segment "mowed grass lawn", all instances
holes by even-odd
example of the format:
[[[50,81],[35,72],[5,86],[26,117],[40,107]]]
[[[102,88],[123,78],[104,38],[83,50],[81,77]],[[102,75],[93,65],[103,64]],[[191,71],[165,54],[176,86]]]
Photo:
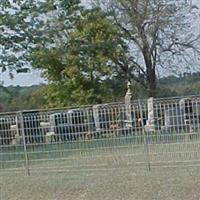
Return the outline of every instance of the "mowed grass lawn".
[[[83,141],[68,142],[64,143],[52,144],[27,145],[27,151],[29,162],[31,169],[45,169],[49,168],[53,169],[72,168],[88,167],[88,166],[92,167],[96,166],[98,167],[114,165],[123,164],[127,165],[129,160],[132,161],[134,156],[139,161],[144,162],[144,155],[143,150],[144,150],[141,137],[140,138],[126,137],[122,138],[111,138]],[[25,159],[23,146],[16,147],[9,146],[11,147],[2,147],[1,151],[0,164],[0,170],[6,170],[15,168],[18,169],[23,169],[25,164]]]
[[[200,161],[200,141],[195,139],[188,140],[188,138],[184,139],[183,136],[181,139],[177,137],[170,140],[159,140],[149,136],[148,146],[144,144],[144,138],[140,136],[140,137],[118,137],[100,139],[83,141],[74,141],[63,143],[53,144],[49,144],[27,145],[27,151],[30,170],[32,171],[61,170],[77,170],[105,168],[106,169],[111,167],[120,168],[138,166],[143,166],[147,163],[147,159],[152,164],[173,163],[188,163],[193,162],[195,163]],[[6,147],[2,146],[0,153],[0,171],[6,171],[14,169],[25,170],[25,159],[23,146],[12,146]]]
[[[22,174],[0,174],[0,199],[3,200],[150,200],[154,199],[161,200],[195,200],[200,199],[200,167],[189,167],[167,168],[162,168],[153,168],[150,172],[142,168],[131,168],[122,170],[113,170],[90,172],[73,172],[51,173],[46,171],[46,173],[36,173],[29,177]]]
[[[200,199],[200,143],[196,140],[188,140],[160,142],[153,143],[153,139],[148,145],[149,157],[152,167],[150,172],[147,168],[147,159],[145,151],[143,138],[115,138],[81,142],[81,141],[62,144],[46,144],[35,146],[29,146],[27,150],[29,158],[31,175],[27,178],[24,163],[23,148],[13,148],[1,149],[0,183],[0,200],[83,200],[139,200],[156,199],[160,200],[164,199],[175,200],[180,199],[187,200]],[[20,171],[11,172],[7,169],[12,169],[13,167]]]

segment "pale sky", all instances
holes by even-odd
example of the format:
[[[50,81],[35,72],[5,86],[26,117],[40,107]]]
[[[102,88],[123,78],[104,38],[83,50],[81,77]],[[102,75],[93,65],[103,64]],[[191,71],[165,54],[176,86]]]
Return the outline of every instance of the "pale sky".
[[[3,82],[4,87],[5,86],[14,85],[27,86],[36,85],[41,83],[45,83],[45,81],[44,79],[40,77],[40,75],[39,71],[33,70],[31,71],[33,72],[28,73],[14,74],[14,79],[10,79],[9,74],[5,72],[4,73],[0,73],[0,82],[4,81]]]
[[[5,72],[6,73],[0,73],[0,83],[3,82],[4,84],[4,86],[15,85],[25,86],[29,86],[37,84],[43,83],[47,82],[42,78],[41,79],[40,75],[39,71],[32,70],[30,73],[16,74],[15,73],[14,79],[10,79],[9,74]],[[194,3],[199,6],[199,10],[200,8],[200,0],[193,0]],[[200,31],[200,24],[198,21],[197,30],[199,33]]]

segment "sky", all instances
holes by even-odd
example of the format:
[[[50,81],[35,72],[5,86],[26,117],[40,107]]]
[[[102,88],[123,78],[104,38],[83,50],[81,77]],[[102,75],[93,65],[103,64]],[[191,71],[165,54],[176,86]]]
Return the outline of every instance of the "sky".
[[[6,86],[14,85],[15,86],[19,85],[22,86],[26,86],[37,85],[42,83],[46,83],[46,81],[40,76],[40,72],[36,70],[32,70],[32,71],[28,73],[14,74],[14,78],[12,79],[10,78],[8,73],[4,72],[5,73],[0,73],[0,82],[3,82],[3,85]]]
[[[12,85],[17,86],[17,85],[24,86],[29,86],[43,83],[47,83],[44,79],[40,77],[40,73],[41,74],[38,70],[31,70],[31,72],[27,73],[18,74],[14,74],[14,78],[12,79],[10,79],[9,74],[5,72],[4,73],[0,73],[0,83],[3,82],[3,85],[6,86]],[[200,10],[200,0],[193,0],[193,4],[194,2],[199,8]],[[198,24],[198,27],[197,29],[200,33],[200,24]],[[89,0],[85,0],[85,2],[87,1]]]

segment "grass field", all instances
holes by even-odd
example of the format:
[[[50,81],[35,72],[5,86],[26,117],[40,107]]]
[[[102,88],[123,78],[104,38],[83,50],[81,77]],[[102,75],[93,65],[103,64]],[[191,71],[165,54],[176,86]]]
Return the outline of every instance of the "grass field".
[[[116,158],[120,161],[119,157],[122,155],[125,159],[128,159],[129,155],[136,153],[137,154],[143,154],[143,148],[137,148],[142,146],[141,138],[125,137],[123,138],[109,138],[96,140],[67,142],[65,143],[29,145],[27,145],[27,152],[31,168],[46,168],[50,167],[56,169],[54,168],[70,167],[79,167],[82,165],[96,165],[100,166],[109,164],[116,160]],[[7,147],[2,147],[1,152],[0,165],[0,169],[5,170],[15,168],[23,168],[25,162],[24,151],[23,146],[9,146]],[[137,155],[141,157],[143,156]]]
[[[164,199],[175,200],[180,199],[187,200],[200,199],[200,142],[195,138],[188,140],[188,138],[178,135],[177,137],[163,138],[156,138],[153,136],[148,138],[148,149],[145,148],[143,137],[136,137],[108,138],[96,140],[81,141],[57,144],[49,144],[29,145],[27,150],[29,161],[31,176],[27,177],[25,167],[24,152],[22,147],[7,147],[1,148],[0,183],[0,200],[85,200],[129,200],[136,199],[140,200],[155,199],[161,200]],[[151,171],[148,171],[147,164],[150,160],[151,167]]]
[[[155,136],[149,136],[147,139],[149,143],[145,145],[143,136],[118,137],[106,138],[93,140],[81,141],[82,140],[63,143],[53,143],[35,144],[27,145],[27,155],[29,162],[29,166],[31,170],[40,170],[53,169],[51,170],[69,169],[92,168],[126,167],[129,166],[133,167],[135,166],[147,164],[148,160],[153,164],[169,162],[194,162],[200,161],[200,147],[199,134],[197,138],[189,139],[184,135],[179,134],[172,136],[173,135]],[[22,145],[18,146],[1,146],[0,157],[0,171],[10,170],[14,169],[19,170],[24,170],[25,166],[25,158],[24,149]]]
[[[193,200],[200,199],[200,167],[180,167],[178,168],[153,168],[149,173],[146,169],[140,168],[141,169],[136,168],[123,170],[115,170],[99,171],[87,173],[76,172],[76,173],[65,172],[59,173],[36,173],[29,177],[27,177],[21,174],[1,174],[0,183],[0,199],[3,200],[103,200],[150,200],[154,199],[161,200]]]

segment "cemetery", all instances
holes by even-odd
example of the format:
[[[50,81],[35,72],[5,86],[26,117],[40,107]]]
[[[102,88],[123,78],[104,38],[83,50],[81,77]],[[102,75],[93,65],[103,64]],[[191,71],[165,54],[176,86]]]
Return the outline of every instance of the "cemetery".
[[[25,111],[20,113],[1,115],[0,120],[0,141],[1,145],[14,145],[18,143],[22,143],[22,126],[26,144],[31,144],[44,143],[45,141],[58,142],[63,142],[73,140],[95,139],[105,137],[109,137],[109,135],[124,136],[133,135],[134,136],[145,134],[157,134],[190,133],[198,131],[200,120],[200,102],[196,101],[195,97],[184,97],[174,102],[170,102],[166,104],[160,103],[158,99],[151,98],[147,100],[143,100],[142,103],[138,101],[133,101],[122,103],[102,104],[91,106],[91,107],[51,111]]]
[[[64,188],[64,184],[67,188],[80,186],[83,187],[90,187],[90,191],[100,189],[99,184],[102,183],[108,188],[110,188],[109,193],[120,196],[113,187],[120,183],[126,184],[129,179],[136,181],[140,184],[134,194],[139,195],[138,191],[143,187],[142,181],[137,181],[146,176],[145,181],[148,182],[147,192],[153,184],[155,192],[160,185],[161,179],[167,180],[170,175],[178,182],[183,181],[183,175],[187,177],[187,181],[191,181],[191,185],[195,185],[191,179],[198,175],[198,171],[200,154],[200,133],[199,112],[200,96],[189,96],[187,97],[181,97],[165,99],[155,99],[153,98],[128,102],[115,103],[95,105],[88,107],[48,110],[26,111],[1,114],[0,127],[0,174],[4,181],[0,183],[1,187],[5,188],[5,183],[11,188],[14,184],[17,191],[19,187],[24,189],[22,194],[28,196],[29,199],[40,198],[39,193],[35,193],[36,189],[32,184],[41,188],[42,194],[46,194],[42,199],[49,200],[52,189],[50,188],[43,190],[43,186],[45,181],[50,185],[60,182],[62,179],[62,184],[54,186],[67,196],[72,193]],[[130,180],[129,187],[125,189],[128,195],[136,186]],[[103,193],[99,192],[92,195],[96,199],[103,197]],[[3,194],[6,199],[14,194],[6,192]],[[17,193],[18,198],[23,199],[24,197]],[[172,183],[169,181],[168,189]],[[15,181],[20,181],[16,186]],[[133,172],[133,177],[129,174]]]
[[[189,200],[200,199],[200,73],[199,69],[200,63],[200,7],[199,0],[50,0],[2,0],[0,4],[0,141],[0,200],[146,200],[170,200],[174,199]]]

